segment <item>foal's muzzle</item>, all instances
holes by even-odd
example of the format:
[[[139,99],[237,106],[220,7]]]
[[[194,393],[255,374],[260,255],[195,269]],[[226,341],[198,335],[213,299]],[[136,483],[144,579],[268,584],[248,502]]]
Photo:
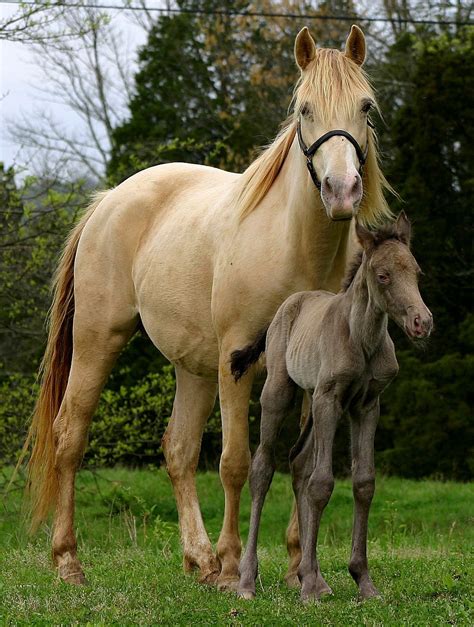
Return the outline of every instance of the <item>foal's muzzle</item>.
[[[410,307],[405,317],[404,326],[407,335],[413,339],[420,339],[429,337],[433,329],[433,317],[429,309],[424,305],[420,307]]]

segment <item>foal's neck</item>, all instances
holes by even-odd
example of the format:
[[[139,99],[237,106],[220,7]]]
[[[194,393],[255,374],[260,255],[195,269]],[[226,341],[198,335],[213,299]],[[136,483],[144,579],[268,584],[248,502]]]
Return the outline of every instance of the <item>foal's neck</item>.
[[[388,318],[387,314],[380,308],[371,295],[367,279],[368,270],[366,258],[364,254],[362,262],[346,294],[348,299],[350,299],[349,316],[349,327],[352,340],[360,344],[363,350],[368,354],[373,354],[384,338],[387,330]]]

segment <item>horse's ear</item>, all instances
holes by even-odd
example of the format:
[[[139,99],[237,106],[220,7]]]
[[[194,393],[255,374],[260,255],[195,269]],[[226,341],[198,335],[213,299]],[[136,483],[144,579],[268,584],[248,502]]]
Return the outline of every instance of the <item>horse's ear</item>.
[[[375,237],[373,233],[369,230],[364,227],[358,222],[356,221],[355,227],[355,231],[360,244],[367,253],[375,247]]]
[[[346,41],[345,50],[345,55],[356,63],[356,64],[360,66],[364,63],[366,56],[366,48],[365,37],[361,29],[357,25],[352,25],[350,33]]]
[[[410,245],[411,231],[411,224],[404,210],[402,210],[399,215],[396,222],[396,227],[398,236],[400,240],[408,246]]]
[[[294,51],[296,61],[302,72],[315,57],[316,53],[316,45],[307,27],[303,27],[296,37]]]

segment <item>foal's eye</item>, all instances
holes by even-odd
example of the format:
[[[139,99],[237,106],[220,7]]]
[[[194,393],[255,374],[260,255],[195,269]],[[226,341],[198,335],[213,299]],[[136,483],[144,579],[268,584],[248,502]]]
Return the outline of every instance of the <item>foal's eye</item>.
[[[390,281],[390,277],[388,274],[384,273],[378,273],[377,276],[378,281],[382,284],[388,284]]]
[[[304,116],[311,116],[312,114],[311,109],[308,104],[304,104],[301,110],[301,115]]]

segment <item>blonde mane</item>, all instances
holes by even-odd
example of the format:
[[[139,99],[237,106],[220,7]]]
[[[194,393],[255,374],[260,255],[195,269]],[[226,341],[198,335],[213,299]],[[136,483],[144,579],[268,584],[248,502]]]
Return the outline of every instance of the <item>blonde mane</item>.
[[[350,119],[364,95],[376,101],[374,91],[364,71],[341,52],[331,49],[318,49],[315,57],[297,83],[292,103],[293,112],[283,125],[282,129],[275,139],[241,175],[237,192],[237,207],[242,220],[255,209],[268,192],[280,172],[295,137],[297,117],[303,106],[308,103],[316,110],[324,122],[329,122],[336,117]],[[393,216],[384,196],[384,189],[395,193],[384,177],[379,165],[376,134],[373,129],[368,127],[368,154],[363,176],[363,184],[364,192],[358,215],[361,222],[374,227]]]

